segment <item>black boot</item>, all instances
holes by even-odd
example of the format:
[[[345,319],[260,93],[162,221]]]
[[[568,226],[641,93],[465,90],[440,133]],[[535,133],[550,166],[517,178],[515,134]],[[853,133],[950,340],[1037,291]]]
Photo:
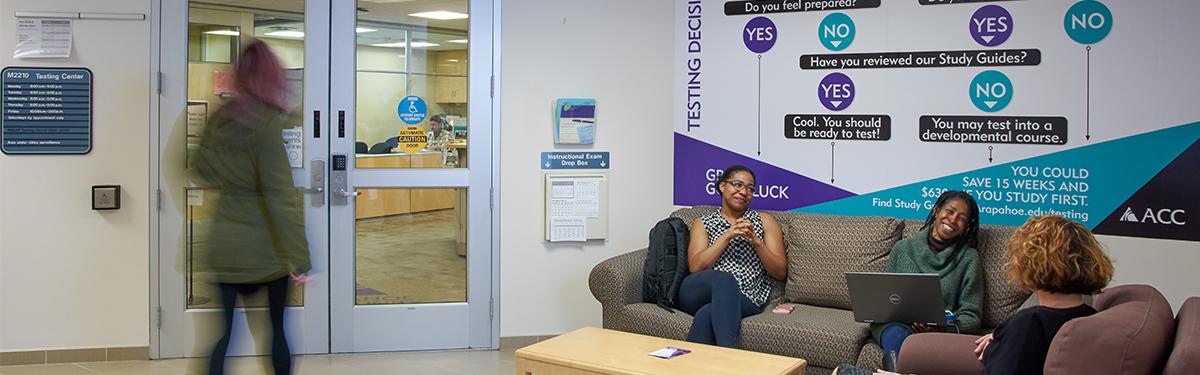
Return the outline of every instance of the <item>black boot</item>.
[[[898,356],[896,352],[892,351],[893,352],[888,352],[883,356],[882,363],[883,370],[891,372],[897,372],[897,361]]]

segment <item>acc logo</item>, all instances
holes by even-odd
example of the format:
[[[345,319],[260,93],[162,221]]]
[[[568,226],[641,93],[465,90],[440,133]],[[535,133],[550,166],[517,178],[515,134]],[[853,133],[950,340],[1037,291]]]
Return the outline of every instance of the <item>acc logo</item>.
[[[1174,209],[1162,209],[1156,210],[1147,207],[1140,220],[1130,206],[1125,211],[1121,216],[1120,221],[1125,222],[1148,223],[1166,225],[1174,225],[1181,226],[1186,225],[1186,210]]]
[[[889,297],[889,302],[895,305],[899,305],[902,301],[901,297],[897,294],[891,294]]]
[[[819,25],[818,34],[819,40],[828,50],[839,51],[845,49],[850,45],[855,36],[855,27],[854,23],[850,17],[842,13],[832,13],[824,18]]]

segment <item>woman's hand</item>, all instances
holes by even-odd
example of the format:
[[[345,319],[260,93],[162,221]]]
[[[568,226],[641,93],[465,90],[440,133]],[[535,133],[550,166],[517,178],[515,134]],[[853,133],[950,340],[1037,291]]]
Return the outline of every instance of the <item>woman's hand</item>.
[[[912,323],[911,328],[914,334],[919,333],[933,332],[936,331],[936,328],[922,323]]]
[[[758,237],[754,230],[755,228],[752,222],[744,218],[740,218],[735,222],[731,228],[732,232],[748,241],[752,245],[756,247],[761,246],[763,243],[762,239]]]
[[[304,285],[314,280],[314,277],[306,274],[289,273],[289,279],[296,285]]]
[[[978,360],[983,361],[984,352],[993,340],[993,334],[989,334],[979,338],[975,342],[978,346],[974,349],[974,353],[978,355]]]

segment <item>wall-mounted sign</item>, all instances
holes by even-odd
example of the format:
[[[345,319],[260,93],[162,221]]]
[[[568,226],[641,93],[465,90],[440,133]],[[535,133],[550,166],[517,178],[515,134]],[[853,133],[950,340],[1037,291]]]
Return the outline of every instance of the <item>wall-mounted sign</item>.
[[[541,169],[545,170],[560,169],[609,169],[610,165],[609,158],[609,152],[541,152]]]
[[[6,154],[85,154],[90,152],[92,143],[92,72],[85,68],[23,68],[9,67],[0,71],[0,84],[3,88],[0,98],[4,116],[0,119],[0,149]]]
[[[401,129],[398,134],[397,141],[397,146],[404,152],[410,154],[420,152],[424,147],[425,149],[428,138],[427,134],[419,127],[412,124]]]
[[[407,96],[399,102],[397,109],[397,113],[400,119],[405,123],[411,125],[415,125],[421,123],[426,117],[428,110],[427,105],[423,99],[418,96]]]

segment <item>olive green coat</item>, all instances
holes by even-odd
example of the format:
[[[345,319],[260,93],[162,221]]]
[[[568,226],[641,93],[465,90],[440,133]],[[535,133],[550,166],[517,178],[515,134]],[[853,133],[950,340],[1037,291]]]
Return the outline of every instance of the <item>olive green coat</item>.
[[[302,197],[294,185],[281,134],[285,120],[281,112],[263,105],[240,105],[232,103],[215,112],[204,130],[199,144],[188,158],[193,179],[205,189],[205,205],[215,204],[209,225],[197,226],[200,241],[193,246],[195,259],[193,272],[200,278],[223,283],[261,283],[285,277],[289,273],[307,273],[311,268],[303,216]]]

